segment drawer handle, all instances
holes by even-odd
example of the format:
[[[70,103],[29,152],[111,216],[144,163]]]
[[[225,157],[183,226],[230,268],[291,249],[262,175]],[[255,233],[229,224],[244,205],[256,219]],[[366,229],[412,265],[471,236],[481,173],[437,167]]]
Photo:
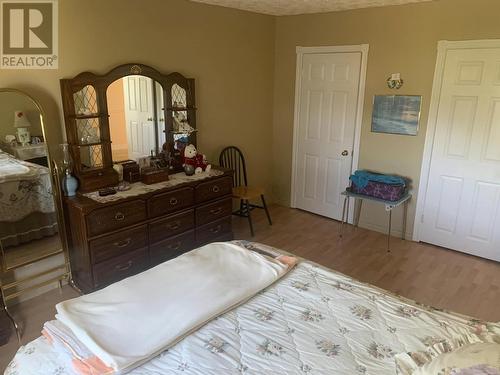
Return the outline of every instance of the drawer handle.
[[[127,238],[127,239],[120,241],[115,242],[112,244],[119,248],[128,247],[126,246],[130,245],[132,239],[131,238]]]
[[[130,259],[130,261],[128,261],[126,265],[119,265],[115,266],[115,269],[119,271],[124,271],[129,270],[133,263]]]
[[[222,207],[217,207],[219,208],[210,210],[210,213],[213,215],[219,215],[222,211],[223,210]]]
[[[120,221],[124,220],[125,216],[122,212],[117,212],[114,217],[116,219],[114,220]]]
[[[212,192],[217,193],[220,191],[220,190],[219,186],[215,185],[212,187]]]
[[[179,241],[175,243],[175,245],[173,244],[167,245],[167,249],[168,247],[171,251],[172,250],[176,251],[180,249],[181,245],[181,241]]]
[[[169,202],[170,204],[170,205],[174,206],[178,204],[178,199],[174,197],[172,197]]]
[[[214,234],[219,233],[222,228],[222,226],[221,225],[217,225],[216,227],[210,229],[210,233],[211,232]]]
[[[177,222],[170,223],[166,225],[169,230],[176,230],[180,228],[180,223],[179,221],[175,221]]]

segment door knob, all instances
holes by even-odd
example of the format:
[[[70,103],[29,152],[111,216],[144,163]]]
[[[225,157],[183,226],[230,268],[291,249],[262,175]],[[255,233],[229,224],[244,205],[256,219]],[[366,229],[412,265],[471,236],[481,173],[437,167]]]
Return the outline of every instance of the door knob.
[[[349,154],[348,150],[344,150],[341,154],[343,156],[348,156]]]
[[[153,121],[153,118],[152,117],[148,117],[147,120],[148,121]]]

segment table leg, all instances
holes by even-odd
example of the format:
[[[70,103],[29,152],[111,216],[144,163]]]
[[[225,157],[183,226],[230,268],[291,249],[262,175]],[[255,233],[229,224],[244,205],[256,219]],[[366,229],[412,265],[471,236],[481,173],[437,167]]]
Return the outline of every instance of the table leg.
[[[406,232],[407,219],[408,201],[405,201],[403,209],[404,209],[403,216],[402,236],[402,239],[405,240]]]
[[[390,252],[390,239],[391,235],[392,217],[392,210],[389,210],[389,225],[388,229],[387,244],[387,251]]]
[[[342,216],[340,228],[340,235],[341,239],[343,235],[343,230],[345,215],[346,207],[348,199],[347,195],[346,197],[345,195],[344,200],[342,214]]]
[[[361,214],[362,209],[363,199],[359,199],[355,200],[360,202],[359,203],[357,211],[357,216],[355,226],[358,227],[359,227],[359,222]]]
[[[346,223],[347,225],[349,220],[350,206],[350,197],[347,197],[347,201],[346,214]]]

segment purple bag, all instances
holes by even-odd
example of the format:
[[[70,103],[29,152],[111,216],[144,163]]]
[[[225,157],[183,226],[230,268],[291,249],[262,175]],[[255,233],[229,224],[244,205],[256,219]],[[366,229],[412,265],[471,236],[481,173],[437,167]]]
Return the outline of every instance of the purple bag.
[[[373,181],[369,181],[367,185],[363,188],[359,188],[354,182],[352,182],[351,189],[352,192],[358,194],[365,195],[384,200],[391,201],[397,201],[403,197],[405,193],[405,185],[396,185],[386,184],[379,182]]]

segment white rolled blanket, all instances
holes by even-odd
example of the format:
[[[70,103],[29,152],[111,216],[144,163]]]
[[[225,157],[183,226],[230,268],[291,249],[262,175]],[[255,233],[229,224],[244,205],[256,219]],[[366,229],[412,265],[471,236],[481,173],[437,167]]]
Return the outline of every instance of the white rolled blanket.
[[[56,306],[57,312],[56,318],[71,330],[76,339],[88,349],[112,373],[121,373],[129,371],[157,355],[209,321],[232,308],[244,302],[282,277],[294,264],[294,258],[286,257],[274,258],[256,253],[232,243],[213,243],[192,251],[139,274],[116,283],[96,292],[63,302]]]

